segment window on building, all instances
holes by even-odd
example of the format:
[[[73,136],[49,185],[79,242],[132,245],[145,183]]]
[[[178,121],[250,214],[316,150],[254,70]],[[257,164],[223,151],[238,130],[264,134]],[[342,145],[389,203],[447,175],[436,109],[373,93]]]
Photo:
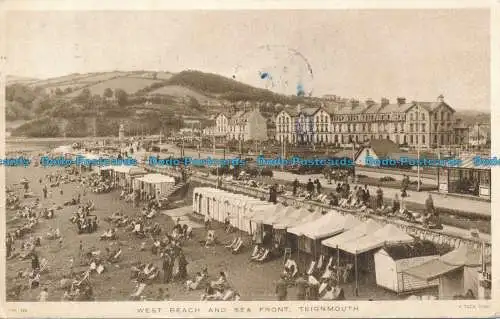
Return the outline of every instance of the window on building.
[[[440,143],[443,144],[444,144],[444,137],[442,134],[440,138]]]
[[[425,120],[425,115],[423,112],[421,115],[421,120]]]
[[[413,113],[411,113],[410,116],[410,120],[413,121],[414,119]]]
[[[410,144],[413,144],[413,135],[410,135]]]
[[[422,124],[421,125],[421,130],[422,132],[426,132],[426,124],[424,123]]]
[[[426,140],[425,135],[422,135],[422,143],[425,144],[426,142]]]
[[[436,122],[434,125],[434,129],[437,133],[438,129],[438,125]]]
[[[414,130],[414,124],[410,124],[410,132],[413,132]]]
[[[450,113],[447,113],[447,120],[450,121],[451,115]]]
[[[438,113],[435,113],[434,118],[436,120],[438,120]]]

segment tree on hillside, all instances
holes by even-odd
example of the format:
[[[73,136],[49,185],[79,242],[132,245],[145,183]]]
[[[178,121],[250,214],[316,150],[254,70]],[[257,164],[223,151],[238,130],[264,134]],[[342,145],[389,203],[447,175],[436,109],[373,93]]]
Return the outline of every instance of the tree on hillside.
[[[112,98],[113,96],[113,90],[110,88],[106,88],[104,91],[103,96],[106,98]]]
[[[72,87],[66,87],[64,91],[65,94],[68,94],[72,92],[73,91]]]
[[[122,89],[116,89],[114,93],[115,97],[119,106],[124,106],[127,104],[128,98],[128,94]]]
[[[197,99],[192,97],[189,97],[189,102],[188,104],[191,108],[199,110],[201,109],[201,106]]]
[[[57,87],[55,90],[55,95],[59,96],[63,94],[63,90],[62,92],[61,88]]]
[[[96,94],[94,94],[91,99],[91,103],[90,103],[91,108],[95,108],[101,105],[102,103],[102,97],[100,95]]]
[[[88,103],[92,96],[90,91],[88,88],[84,88],[79,95],[75,98],[74,102],[84,105],[85,105]]]

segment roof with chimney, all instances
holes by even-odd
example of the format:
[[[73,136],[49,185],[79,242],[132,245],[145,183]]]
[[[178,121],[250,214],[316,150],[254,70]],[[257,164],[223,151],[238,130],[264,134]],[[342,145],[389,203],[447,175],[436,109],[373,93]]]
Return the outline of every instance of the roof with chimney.
[[[392,103],[380,107],[378,111],[378,113],[394,113],[403,112],[403,113],[409,110],[414,104],[412,103],[404,103],[400,104],[396,103]]]
[[[313,115],[319,111],[320,107],[305,107],[307,108],[303,108],[300,110],[300,114],[304,114],[308,116],[312,116]]]
[[[359,114],[364,113],[367,108],[367,107],[368,106],[363,103],[355,102],[357,103],[353,104],[352,101],[349,103],[348,103],[344,106],[338,109],[338,114]]]

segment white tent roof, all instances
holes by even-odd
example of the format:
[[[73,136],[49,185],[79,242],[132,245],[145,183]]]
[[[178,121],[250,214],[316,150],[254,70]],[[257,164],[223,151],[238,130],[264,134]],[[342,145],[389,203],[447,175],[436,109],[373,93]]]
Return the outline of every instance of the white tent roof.
[[[137,166],[133,166],[122,165],[118,166],[113,166],[113,170],[116,172],[128,174],[130,175],[135,174],[144,174],[148,173],[142,168]]]
[[[304,208],[299,208],[301,209],[296,209],[293,211],[288,212],[288,214],[283,218],[277,221],[273,224],[273,227],[277,229],[284,229],[288,227],[292,227],[308,216],[314,215],[312,214],[314,213],[309,211]]]
[[[387,224],[382,228],[371,234],[368,234],[353,241],[340,243],[338,248],[352,254],[358,254],[366,252],[386,245],[402,243],[410,243],[414,241],[414,238],[409,235],[395,226],[391,224]]]
[[[284,218],[295,210],[295,208],[291,206],[278,210],[271,216],[262,221],[265,224],[271,225],[276,222],[278,222],[283,218]]]
[[[360,224],[341,234],[324,240],[322,242],[323,245],[333,248],[335,248],[342,243],[352,241],[365,236],[373,233],[382,228],[380,224],[371,219]]]
[[[261,222],[270,216],[274,214],[278,208],[276,205],[259,205],[250,208],[249,217],[252,220],[256,222]]]
[[[167,176],[160,174],[148,174],[136,180],[138,180],[142,181],[142,182],[154,184],[167,183],[174,183],[175,181],[175,179],[173,177]]]

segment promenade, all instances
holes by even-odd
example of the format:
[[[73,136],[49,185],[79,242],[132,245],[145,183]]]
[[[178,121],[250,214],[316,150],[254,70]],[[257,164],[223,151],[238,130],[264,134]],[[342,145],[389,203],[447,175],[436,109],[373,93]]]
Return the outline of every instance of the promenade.
[[[448,196],[445,194],[440,194],[432,193],[435,208],[440,208],[471,212],[482,216],[491,217],[491,203],[489,202],[476,200],[454,196]],[[322,174],[297,175],[279,170],[275,170],[273,178],[278,180],[282,180],[288,182],[292,182],[297,178],[302,183],[306,183],[309,179],[319,179],[324,189],[333,190],[337,185],[328,185],[328,182]],[[418,192],[410,190],[406,192],[410,195],[406,198],[406,202],[424,205],[429,192]],[[400,195],[400,190],[381,186],[385,198],[393,199],[396,194]],[[359,168],[358,173],[377,178],[389,175],[387,173],[369,172]],[[195,150],[191,150],[185,149],[185,156],[190,156],[197,158],[199,153]],[[170,152],[180,156],[180,150],[172,145]],[[214,153],[200,152],[201,157],[213,156]],[[371,194],[375,194],[377,186],[368,186]],[[402,174],[391,174],[397,180],[401,180],[403,176]],[[423,179],[423,183],[436,183],[436,181]],[[216,158],[222,158],[222,154],[216,153]],[[226,158],[231,158],[231,155],[226,154]]]
[[[491,204],[492,203],[445,195],[447,194],[432,194],[435,208],[439,208],[452,209],[462,211],[472,212],[484,216],[491,216]],[[292,182],[297,178],[302,183],[307,183],[308,179],[319,179],[324,189],[333,190],[337,186],[333,184],[329,185],[327,181],[322,174],[302,175],[298,175],[287,172],[279,171],[274,171],[274,178],[280,180]],[[429,193],[427,192],[406,191],[410,195],[405,200],[410,203],[425,204],[425,201]],[[394,198],[395,194],[400,195],[400,190],[381,186],[385,198]],[[377,187],[375,186],[368,186],[371,194],[375,194]]]

